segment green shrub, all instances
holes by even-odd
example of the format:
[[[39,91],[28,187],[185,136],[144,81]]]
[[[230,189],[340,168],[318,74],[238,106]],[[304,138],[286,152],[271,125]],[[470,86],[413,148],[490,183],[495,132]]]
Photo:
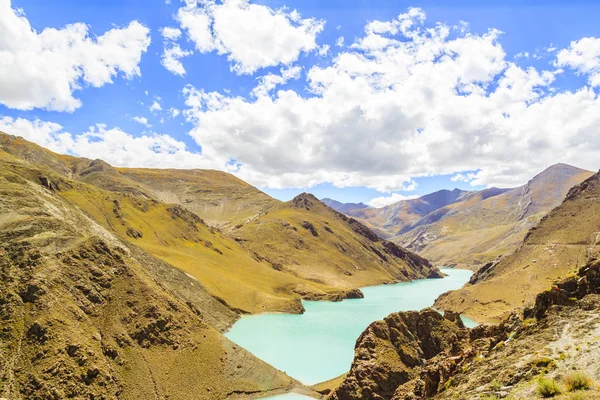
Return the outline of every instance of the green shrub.
[[[480,398],[480,400],[501,400],[496,395],[490,394],[488,395],[482,395]]]
[[[498,391],[502,388],[502,384],[498,379],[494,379],[490,384],[490,389],[494,391]]]
[[[580,371],[575,371],[570,373],[564,377],[564,383],[567,391],[587,390],[591,388],[593,384],[591,378],[584,373]]]
[[[567,398],[567,400],[587,400],[587,396],[584,393],[580,392],[574,392],[576,393],[571,393]]]
[[[557,381],[553,379],[543,378],[543,377],[538,380],[537,389],[538,394],[545,398],[549,398],[561,394],[561,389]]]

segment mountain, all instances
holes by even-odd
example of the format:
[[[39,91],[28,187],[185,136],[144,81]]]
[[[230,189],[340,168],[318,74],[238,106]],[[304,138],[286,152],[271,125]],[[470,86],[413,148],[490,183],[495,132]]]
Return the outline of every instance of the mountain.
[[[591,338],[600,333],[600,262],[594,261],[557,283],[553,288],[538,294],[533,305],[521,313],[513,313],[496,325],[481,325],[471,329],[466,329],[457,314],[448,312],[443,315],[433,309],[394,313],[382,320],[373,322],[357,340],[351,369],[329,396],[331,400],[379,399],[383,400],[454,399],[474,400],[507,398],[524,399],[554,397],[557,393],[539,392],[545,388],[558,387],[557,392],[572,392],[556,398],[567,399],[600,399],[600,390],[595,381],[597,377],[597,361],[600,356],[600,342]]]
[[[371,209],[372,207],[363,203],[342,203],[338,201],[328,198],[324,198],[320,200],[326,205],[339,212],[347,214],[351,211],[354,210]]]
[[[357,222],[344,217],[317,201],[319,207],[300,209],[275,200],[235,177],[218,171],[130,169],[114,168],[100,160],[90,160],[56,154],[19,138],[2,135],[1,148],[29,162],[48,167],[62,179],[69,179],[69,184],[54,192],[120,238],[184,272],[204,285],[209,293],[237,313],[255,313],[269,311],[302,312],[301,298],[337,300],[361,294],[355,290],[361,286],[435,276],[440,274],[424,260],[378,238]],[[302,227],[314,223],[321,232],[321,237],[315,237],[312,230]],[[222,229],[208,224],[203,217],[217,222]],[[329,225],[335,234],[331,234],[322,226]]]
[[[275,269],[311,282],[316,282],[333,287],[352,288],[388,282],[404,281],[428,277],[439,277],[439,271],[422,258],[401,248],[394,243],[381,239],[362,224],[326,206],[312,195],[305,193],[295,197],[292,201],[280,204],[249,223],[236,226],[231,233],[232,237],[258,258],[267,262]]]
[[[539,224],[528,231],[522,244],[516,251],[496,262],[490,263],[481,268],[462,289],[442,295],[436,302],[436,307],[461,312],[483,321],[497,321],[507,312],[524,306],[533,301],[535,294],[548,287],[561,277],[576,270],[600,253],[600,200],[600,172],[571,189],[562,204],[551,211],[541,220]]]
[[[2,150],[9,140],[11,146],[27,146],[30,161],[45,155],[43,150],[21,140],[2,135],[0,139],[0,322],[0,398],[94,398],[117,399],[159,398],[184,399],[224,399],[238,393],[265,393],[275,389],[289,389],[299,384],[226,339],[219,331],[237,319],[235,313],[216,299],[195,279],[123,239],[119,232],[130,232],[134,237],[143,233],[129,224],[137,210],[148,210],[147,219],[157,218],[159,224],[172,220],[184,229],[173,233],[169,245],[175,246],[178,235],[190,235],[198,229],[206,242],[209,230],[196,221],[177,222],[179,211],[167,212],[168,206],[112,193],[58,174],[46,165],[59,170],[67,164],[57,163],[64,157],[48,158],[44,162],[34,163],[9,154]],[[91,219],[103,213],[120,214],[120,219],[110,218],[113,228],[103,226]],[[90,203],[89,214],[73,204]],[[152,231],[144,230],[143,235],[153,236]]]
[[[480,191],[442,190],[420,198],[401,202],[379,209],[350,212],[351,215],[365,223],[380,235],[413,251],[432,261],[436,265],[459,266],[465,268],[476,269],[500,256],[509,254],[517,248],[523,239],[528,229],[536,225],[543,216],[562,201],[570,188],[592,175],[592,172],[563,164],[557,164],[543,171],[526,184],[518,188],[508,189],[491,188]]]
[[[220,171],[210,170],[138,169],[118,168],[117,171],[123,176],[143,185],[157,198],[167,203],[180,204],[203,218],[210,225],[226,229],[236,224],[246,222],[261,214],[278,203],[278,201],[232,175]]]
[[[421,197],[416,199],[404,200],[381,208],[353,211],[348,214],[355,217],[384,232],[387,237],[392,237],[397,235],[399,231],[405,227],[416,223],[428,214],[445,206],[460,200],[470,193],[457,189],[451,190],[441,190]]]

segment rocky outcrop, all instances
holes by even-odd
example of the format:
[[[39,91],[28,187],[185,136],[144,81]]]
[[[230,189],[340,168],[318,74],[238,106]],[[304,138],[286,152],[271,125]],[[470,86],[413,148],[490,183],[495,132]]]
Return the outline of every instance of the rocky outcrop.
[[[427,361],[443,353],[449,357],[457,356],[461,349],[460,343],[468,341],[469,333],[444,317],[432,308],[419,312],[405,312],[392,314],[383,320],[372,323],[357,341],[355,349],[355,358],[348,376],[332,395],[331,399],[339,400],[362,399],[391,399],[398,388],[410,382],[413,389],[425,393],[436,393],[439,385],[451,370],[432,374],[422,369]],[[425,373],[425,379],[421,379],[421,372]]]
[[[535,391],[529,383],[539,374],[560,373],[560,368],[569,369],[593,366],[600,355],[600,346],[587,340],[600,330],[600,318],[597,311],[600,307],[600,261],[593,261],[549,290],[539,294],[534,305],[520,314],[513,314],[498,325],[481,325],[472,329],[465,328],[458,314],[446,311],[443,316],[433,309],[392,314],[383,320],[372,323],[357,340],[353,364],[346,378],[330,396],[332,400],[376,399],[405,400],[444,398],[479,399],[485,394],[495,395],[499,391],[505,398],[512,389],[522,398],[530,398]],[[584,345],[589,348],[587,352],[579,351]]]

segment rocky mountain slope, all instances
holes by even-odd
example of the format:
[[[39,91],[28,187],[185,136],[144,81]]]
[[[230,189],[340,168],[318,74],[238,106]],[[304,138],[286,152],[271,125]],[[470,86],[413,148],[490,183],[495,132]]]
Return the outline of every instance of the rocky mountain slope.
[[[217,329],[235,320],[236,314],[211,296],[198,281],[119,237],[119,232],[126,231],[135,236],[139,234],[127,222],[111,221],[115,229],[108,229],[97,223],[70,201],[71,192],[88,190],[102,197],[95,200],[110,202],[121,216],[134,211],[124,207],[125,194],[112,200],[110,193],[57,174],[42,163],[38,166],[0,150],[0,398],[15,399],[105,398],[110,399],[168,398],[173,399],[204,399],[247,398],[278,389],[289,389],[299,384],[227,340]],[[195,230],[190,226],[188,230],[181,229],[180,236]],[[177,220],[179,211],[173,211],[170,218]],[[144,209],[148,204],[138,202],[137,207]]]
[[[494,327],[484,325],[471,329],[464,328],[456,313],[448,313],[443,316],[433,309],[392,314],[383,320],[372,323],[357,340],[354,359],[350,372],[328,398],[338,400],[367,399],[413,400],[418,399],[530,399],[546,397],[569,399],[600,399],[600,372],[597,361],[600,356],[600,343],[597,339],[600,334],[600,262],[594,261],[549,290],[538,294],[534,305],[522,314],[513,314]],[[545,395],[539,392],[540,388],[555,385],[566,395]]]
[[[236,226],[231,233],[232,237],[253,254],[269,263],[275,269],[311,282],[316,282],[330,286],[350,288],[382,283],[441,277],[440,272],[427,261],[413,253],[407,251],[393,243],[380,238],[359,222],[329,208],[312,195],[304,193],[289,202],[280,204],[249,223]]]
[[[452,191],[444,190],[416,199],[400,202],[380,209],[352,210],[347,213],[371,226],[378,234],[415,252],[430,260],[436,265],[457,265],[463,268],[476,269],[500,256],[512,253],[522,241],[529,228],[535,226],[546,213],[561,203],[569,189],[594,173],[563,164],[555,164],[536,176],[524,186],[512,189],[502,189],[492,188],[474,192],[467,192],[456,189]]]
[[[126,243],[132,244],[158,259],[176,267],[201,283],[211,295],[238,313],[252,313],[270,311],[302,312],[300,298],[338,300],[348,296],[361,296],[356,288],[367,285],[440,275],[438,271],[421,258],[411,255],[393,244],[382,241],[357,222],[338,214],[321,204],[314,209],[293,207],[270,198],[263,193],[234,177],[217,171],[200,171],[117,169],[99,160],[89,160],[56,154],[19,138],[1,134],[0,145],[2,149],[31,163],[49,168],[60,177],[52,181],[68,180],[68,184],[58,186],[55,192]],[[222,221],[234,213],[236,217],[227,223],[223,230],[210,226],[192,211],[209,210],[208,217]],[[323,228],[328,224],[337,231],[333,234]],[[181,204],[166,204],[162,199],[170,199]],[[322,229],[320,237],[312,233]]]
[[[483,321],[498,320],[508,311],[524,306],[533,301],[535,294],[546,288],[559,278],[570,272],[575,271],[589,260],[597,256],[600,251],[600,172],[570,190],[562,204],[546,215],[537,226],[530,229],[522,245],[513,253],[497,262],[487,264],[472,277],[470,283],[458,291],[450,292],[440,297],[436,302],[436,307],[461,312]]]

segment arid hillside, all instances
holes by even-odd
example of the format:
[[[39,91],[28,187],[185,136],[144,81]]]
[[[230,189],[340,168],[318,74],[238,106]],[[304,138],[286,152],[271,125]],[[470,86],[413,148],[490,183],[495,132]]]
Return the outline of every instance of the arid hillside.
[[[534,300],[535,294],[553,285],[556,280],[578,269],[587,262],[597,256],[600,249],[599,235],[600,229],[600,172],[571,189],[562,204],[546,215],[537,226],[530,229],[522,245],[513,253],[497,262],[487,264],[472,277],[470,283],[461,289],[441,296],[436,302],[436,307],[464,313],[482,321],[496,321],[503,317],[508,311],[525,306]]]
[[[69,200],[74,189],[82,190],[89,185],[65,178],[44,166],[39,167],[0,150],[0,342],[0,397],[9,399],[74,398],[137,399],[141,398],[202,399],[219,399],[244,397],[297,386],[296,382],[227,340],[218,330],[235,320],[236,314],[211,296],[198,281],[120,238],[117,232],[130,230],[130,226],[114,220],[115,230],[102,227]],[[191,228],[181,231],[180,235],[188,235]],[[132,212],[121,206],[121,213]]]
[[[238,313],[253,313],[271,311],[302,312],[301,299],[339,300],[346,297],[361,296],[358,287],[380,283],[439,276],[439,272],[425,260],[378,238],[359,223],[342,216],[315,200],[319,207],[280,213],[288,206],[268,196],[233,176],[215,171],[203,171],[116,169],[100,160],[89,160],[56,154],[17,137],[1,135],[0,148],[30,163],[48,168],[67,184],[54,183],[56,193],[115,235],[160,260],[174,266],[200,282],[212,296]],[[323,240],[330,233],[326,231],[317,239],[311,229],[304,228],[312,223],[329,224],[336,229],[335,240]],[[214,221],[219,219],[222,230],[205,222],[203,211]],[[274,216],[281,231],[274,229],[270,221]],[[171,199],[178,204],[167,204],[164,199]]]

